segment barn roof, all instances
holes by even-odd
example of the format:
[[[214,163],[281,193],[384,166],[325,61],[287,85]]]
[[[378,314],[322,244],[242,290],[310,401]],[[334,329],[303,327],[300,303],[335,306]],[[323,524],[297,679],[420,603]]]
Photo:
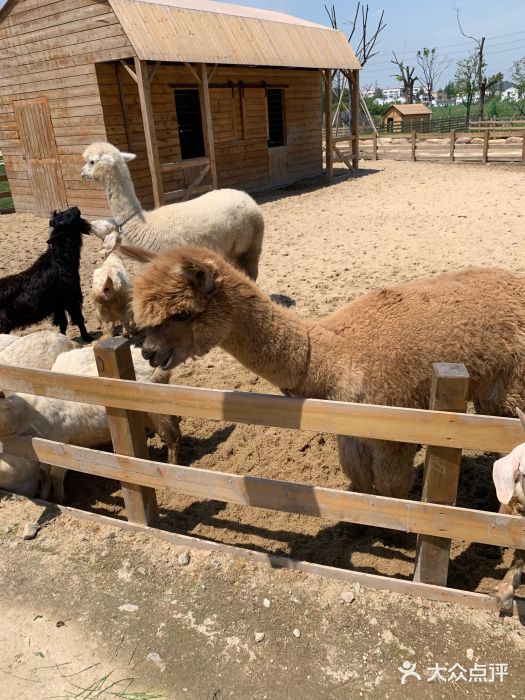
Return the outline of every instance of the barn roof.
[[[394,109],[404,116],[414,116],[421,115],[432,114],[432,112],[429,108],[422,104],[395,104],[397,105],[392,105],[391,109]]]
[[[192,62],[287,67],[360,69],[359,62],[344,35],[339,31],[282,13],[245,7],[211,0],[108,0],[140,60]]]

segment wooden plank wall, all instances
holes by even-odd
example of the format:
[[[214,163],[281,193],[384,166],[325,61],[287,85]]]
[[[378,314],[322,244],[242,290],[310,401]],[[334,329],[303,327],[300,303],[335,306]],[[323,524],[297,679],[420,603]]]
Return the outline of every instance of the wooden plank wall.
[[[20,0],[9,7],[0,16],[0,150],[3,155],[17,211],[32,211],[33,203],[26,165],[12,106],[12,101],[43,97],[48,98],[55,137],[69,205],[77,204],[89,215],[108,214],[105,194],[94,184],[81,184],[79,172],[82,165],[81,152],[94,139],[107,140],[94,62],[132,56],[134,52],[114,14],[105,0],[59,0],[46,3],[42,0]]]
[[[247,138],[243,139],[239,89],[221,88],[212,88],[211,99],[219,187],[237,187],[249,190],[263,189],[269,186],[266,101],[260,99],[262,91],[246,88],[245,134]],[[287,141],[290,181],[322,173],[322,137],[320,77],[318,71],[268,69],[233,67],[219,67],[213,74],[212,85],[243,81],[251,85],[265,81],[270,85],[286,85]],[[145,207],[152,206],[152,191],[137,86],[126,70],[113,64],[98,64],[97,72],[108,140],[123,150],[128,150],[138,155],[130,168],[138,196]],[[180,152],[173,85],[197,86],[195,79],[187,67],[176,65],[160,65],[150,86],[161,164],[180,160]],[[164,189],[169,192],[186,186],[182,172],[164,175]],[[127,129],[119,95],[116,69],[119,73],[127,124]]]

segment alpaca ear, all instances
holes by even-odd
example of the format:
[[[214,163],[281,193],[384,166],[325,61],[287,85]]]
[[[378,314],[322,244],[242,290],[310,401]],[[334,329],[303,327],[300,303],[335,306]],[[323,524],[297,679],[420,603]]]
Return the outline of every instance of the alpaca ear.
[[[220,282],[219,272],[214,262],[210,260],[202,263],[198,263],[194,261],[189,261],[182,264],[182,274],[193,289],[203,295],[208,295],[217,287]]]
[[[124,161],[127,162],[134,160],[136,158],[136,154],[131,153],[127,152],[121,152],[121,155]]]
[[[519,445],[509,454],[495,462],[493,468],[493,479],[496,489],[498,500],[503,504],[508,504],[514,493],[517,473],[520,467],[521,457],[523,445]]]

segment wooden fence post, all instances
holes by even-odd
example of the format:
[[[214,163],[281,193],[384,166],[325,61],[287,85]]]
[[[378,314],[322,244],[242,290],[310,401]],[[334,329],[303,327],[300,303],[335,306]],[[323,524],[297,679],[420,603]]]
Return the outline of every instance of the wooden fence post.
[[[425,459],[422,501],[448,505],[454,505],[456,501],[462,450],[455,448],[428,446]],[[430,404],[429,409],[457,412],[466,412],[466,399],[469,383],[469,373],[463,364],[434,363],[433,369]],[[414,581],[446,586],[450,553],[450,539],[424,535],[420,535],[417,539]]]
[[[417,140],[416,132],[414,129],[412,132],[411,157],[411,158],[414,163],[416,160],[416,138]]]
[[[456,139],[456,130],[452,128],[450,135],[450,162],[454,162],[455,143]]]
[[[108,407],[106,408],[114,452],[146,459],[149,457],[144,426],[143,414],[137,411]],[[117,378],[131,380],[136,380],[135,373],[128,339],[123,338],[112,338],[103,342],[94,349],[99,376],[109,378]],[[158,508],[154,489],[122,482],[122,491],[129,521],[149,525],[154,524],[158,517]]]
[[[377,161],[378,159],[378,139],[377,132],[373,131],[373,160]],[[524,138],[524,142],[525,144],[525,140]]]
[[[522,162],[525,162],[525,131],[523,132],[522,153],[522,159],[521,157]]]
[[[485,165],[488,161],[488,156],[489,140],[490,130],[486,129],[484,132],[483,153],[482,157],[482,161]]]

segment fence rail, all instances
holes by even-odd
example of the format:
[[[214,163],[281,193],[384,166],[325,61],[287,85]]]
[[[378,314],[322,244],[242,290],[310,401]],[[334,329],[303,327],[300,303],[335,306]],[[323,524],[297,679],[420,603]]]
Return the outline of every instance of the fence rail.
[[[411,409],[336,402],[141,383],[106,376],[131,376],[132,361],[128,341],[112,339],[95,348],[98,369],[105,377],[85,377],[0,365],[0,386],[7,390],[106,406],[115,454],[36,438],[18,437],[0,442],[0,451],[61,467],[122,481],[127,490],[124,494],[128,519],[138,526],[152,525],[156,514],[155,488],[168,488],[196,497],[417,533],[419,535],[414,582],[348,571],[307,563],[289,562],[290,567],[350,580],[361,580],[372,586],[468,604],[495,610],[497,604],[488,596],[433,585],[446,579],[449,555],[446,545],[450,538],[525,549],[525,518],[455,507],[455,489],[444,498],[437,492],[427,464],[423,502],[397,499],[302,484],[160,463],[142,457],[143,424],[131,419],[143,411],[326,432],[379,439],[428,444],[428,464],[445,448],[459,459],[461,447],[487,451],[508,451],[524,438],[519,420],[451,412],[465,410],[461,392],[466,392],[467,372],[462,366],[434,365],[432,403],[439,409],[450,407],[452,411]],[[445,555],[437,565],[428,554],[437,541]],[[451,405],[450,400],[458,381],[462,387]],[[450,459],[440,462],[446,469],[455,468]],[[517,598],[516,608],[525,611],[525,603]],[[157,531],[157,536],[168,538],[168,534]]]
[[[518,132],[494,132],[490,129],[485,129],[481,135],[474,135],[457,131],[453,129],[448,136],[434,143],[429,137],[427,133],[423,134],[416,131],[399,136],[389,134],[383,137],[374,133],[370,139],[360,139],[360,156],[378,160],[380,156],[397,160],[452,162],[506,162],[525,163],[525,130]],[[523,140],[509,143],[504,139],[518,136]],[[474,138],[478,140],[474,143],[465,140]]]

